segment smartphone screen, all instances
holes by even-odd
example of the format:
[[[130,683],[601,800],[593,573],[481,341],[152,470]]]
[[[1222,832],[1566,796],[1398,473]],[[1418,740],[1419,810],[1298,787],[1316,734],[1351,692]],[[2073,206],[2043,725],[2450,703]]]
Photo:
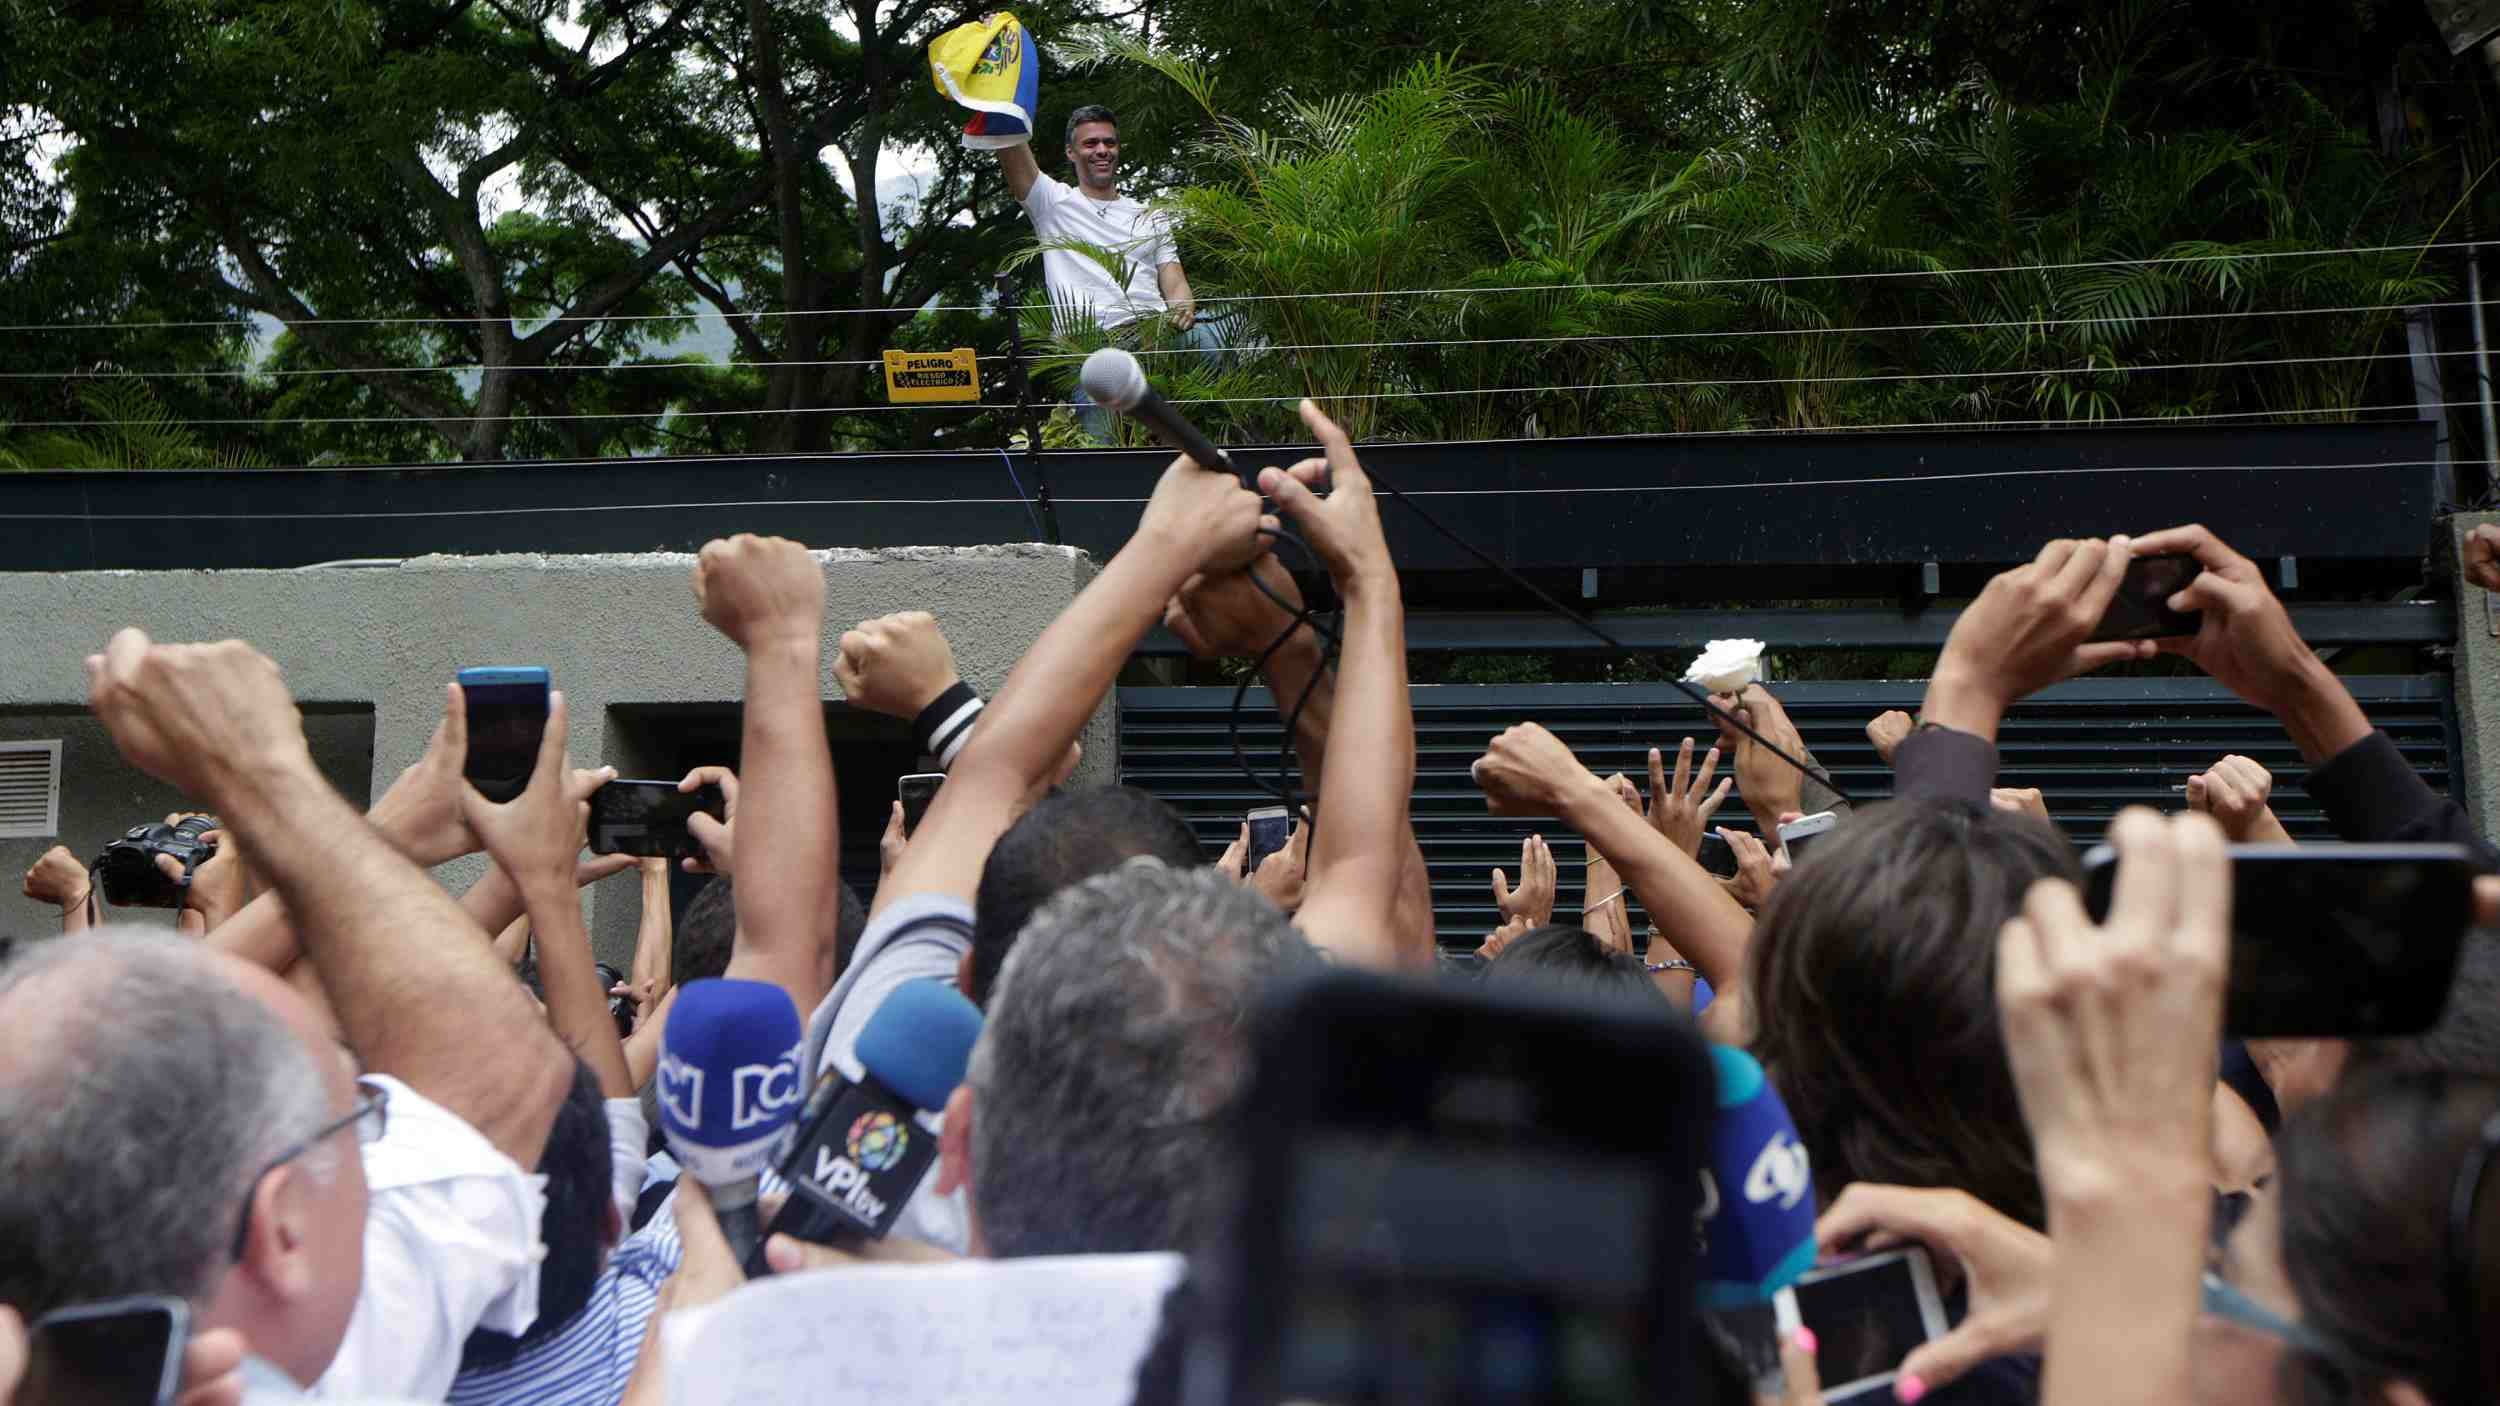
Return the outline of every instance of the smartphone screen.
[[[28,1372],[17,1399],[27,1403],[75,1403],[79,1406],[154,1406],[171,1401],[179,1384],[181,1351],[187,1337],[188,1309],[180,1299],[136,1297],[61,1308],[39,1318],[31,1330]]]
[[[675,782],[659,780],[618,780],[611,780],[590,795],[588,846],[593,853],[675,858],[704,858],[706,853],[687,826],[692,816],[701,812],[719,821],[725,818],[725,799],[718,785],[704,785],[691,792],[681,792]]]
[[[487,667],[462,669],[457,677],[465,696],[468,736],[464,775],[489,801],[510,801],[522,792],[535,765],[548,713],[549,673],[542,667]]]
[[[1705,871],[1717,877],[1734,878],[1739,871],[1739,863],[1732,848],[1725,839],[1713,832],[1702,835],[1697,859]]]
[[[2105,641],[2158,638],[2196,634],[2201,618],[2198,614],[2173,612],[2166,602],[2203,572],[2202,566],[2192,557],[2181,555],[2140,557],[2130,563],[2117,591],[2088,640]]]
[[[2461,845],[2232,846],[2233,929],[2224,1022],[2225,1034],[2245,1038],[2400,1035],[2420,1032],[2436,1022],[2445,1004],[2459,949],[2471,922],[2473,862]],[[2101,845],[2086,855],[2086,907],[2097,922],[2108,913],[2119,865],[2115,851]]]
[[[1802,862],[1809,848],[1823,837],[1837,828],[1838,818],[1835,813],[1827,811],[1801,817],[1778,828],[1780,843],[1787,850],[1792,866]]]
[[[1254,872],[1267,857],[1283,850],[1289,844],[1292,826],[1286,807],[1276,806],[1251,810],[1244,816],[1249,828],[1249,843],[1244,872]]]
[[[914,833],[945,779],[944,772],[907,774],[898,779],[897,796],[903,807],[904,834],[907,838]]]
[[[1869,1256],[1810,1271],[1793,1287],[1799,1316],[1816,1337],[1816,1370],[1827,1403],[1859,1399],[1886,1401],[1902,1360],[1916,1347],[1947,1330],[1925,1250],[1913,1247]]]
[[[1230,1401],[1403,1402],[1556,1401],[1626,1403],[1684,1399],[1686,1329],[1694,1297],[1694,1228],[1712,1075],[1696,1036],[1652,1012],[1458,983],[1406,985],[1355,972],[1327,972],[1281,995],[1262,1022],[1253,1090],[1237,1126],[1249,1172],[1231,1281],[1241,1286],[1216,1324],[1234,1371]],[[1610,1091],[1634,1070],[1653,1093],[1632,1111]]]

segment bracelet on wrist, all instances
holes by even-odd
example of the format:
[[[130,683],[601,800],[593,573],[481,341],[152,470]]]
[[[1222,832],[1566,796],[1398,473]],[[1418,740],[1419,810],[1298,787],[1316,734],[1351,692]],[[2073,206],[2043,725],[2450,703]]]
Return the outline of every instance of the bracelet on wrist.
[[[1698,968],[1690,961],[1679,957],[1652,963],[1645,963],[1645,970],[1651,974],[1676,971],[1691,972],[1698,976]]]

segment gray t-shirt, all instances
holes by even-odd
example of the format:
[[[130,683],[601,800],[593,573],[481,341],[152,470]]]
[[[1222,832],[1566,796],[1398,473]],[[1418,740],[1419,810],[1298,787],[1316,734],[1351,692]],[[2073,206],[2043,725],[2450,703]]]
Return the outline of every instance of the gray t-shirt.
[[[870,920],[850,964],[809,1019],[805,1065],[821,1076],[832,1072],[854,1082],[865,1075],[856,1051],[858,1037],[886,998],[906,982],[921,980],[955,981],[972,940],[973,908],[957,897],[939,894],[918,894],[902,897]],[[934,1193],[934,1170],[907,1202],[895,1227],[897,1233],[960,1254],[968,1252],[969,1224],[962,1190],[944,1197]],[[932,1134],[943,1132],[942,1114],[923,1111],[917,1119]]]

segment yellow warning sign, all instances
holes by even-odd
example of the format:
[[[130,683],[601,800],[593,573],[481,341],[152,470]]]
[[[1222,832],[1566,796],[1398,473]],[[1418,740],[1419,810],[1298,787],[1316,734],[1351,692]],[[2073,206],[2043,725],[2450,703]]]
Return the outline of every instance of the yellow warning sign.
[[[897,403],[975,403],[981,398],[974,349],[958,348],[944,352],[885,350],[882,355],[888,400]]]

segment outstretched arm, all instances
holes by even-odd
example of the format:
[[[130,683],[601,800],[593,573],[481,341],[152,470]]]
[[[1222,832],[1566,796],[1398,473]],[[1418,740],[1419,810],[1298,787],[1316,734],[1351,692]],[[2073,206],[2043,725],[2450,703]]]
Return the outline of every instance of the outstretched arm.
[[[379,834],[327,783],[311,760],[300,717],[275,664],[245,644],[157,645],[137,629],[124,629],[89,664],[91,705],[132,764],[209,803],[256,855],[294,919],[349,1042],[372,1070],[396,1076],[456,1114],[524,1168],[535,1168],[574,1066],[519,985],[497,964],[483,932],[455,901]],[[459,691],[451,687],[445,722],[465,753],[465,716]],[[476,1058],[482,1047],[499,1051],[492,1062]]]
[[[1028,143],[999,148],[997,154],[1004,172],[1010,194],[1019,204],[1023,203],[1042,173]]]

